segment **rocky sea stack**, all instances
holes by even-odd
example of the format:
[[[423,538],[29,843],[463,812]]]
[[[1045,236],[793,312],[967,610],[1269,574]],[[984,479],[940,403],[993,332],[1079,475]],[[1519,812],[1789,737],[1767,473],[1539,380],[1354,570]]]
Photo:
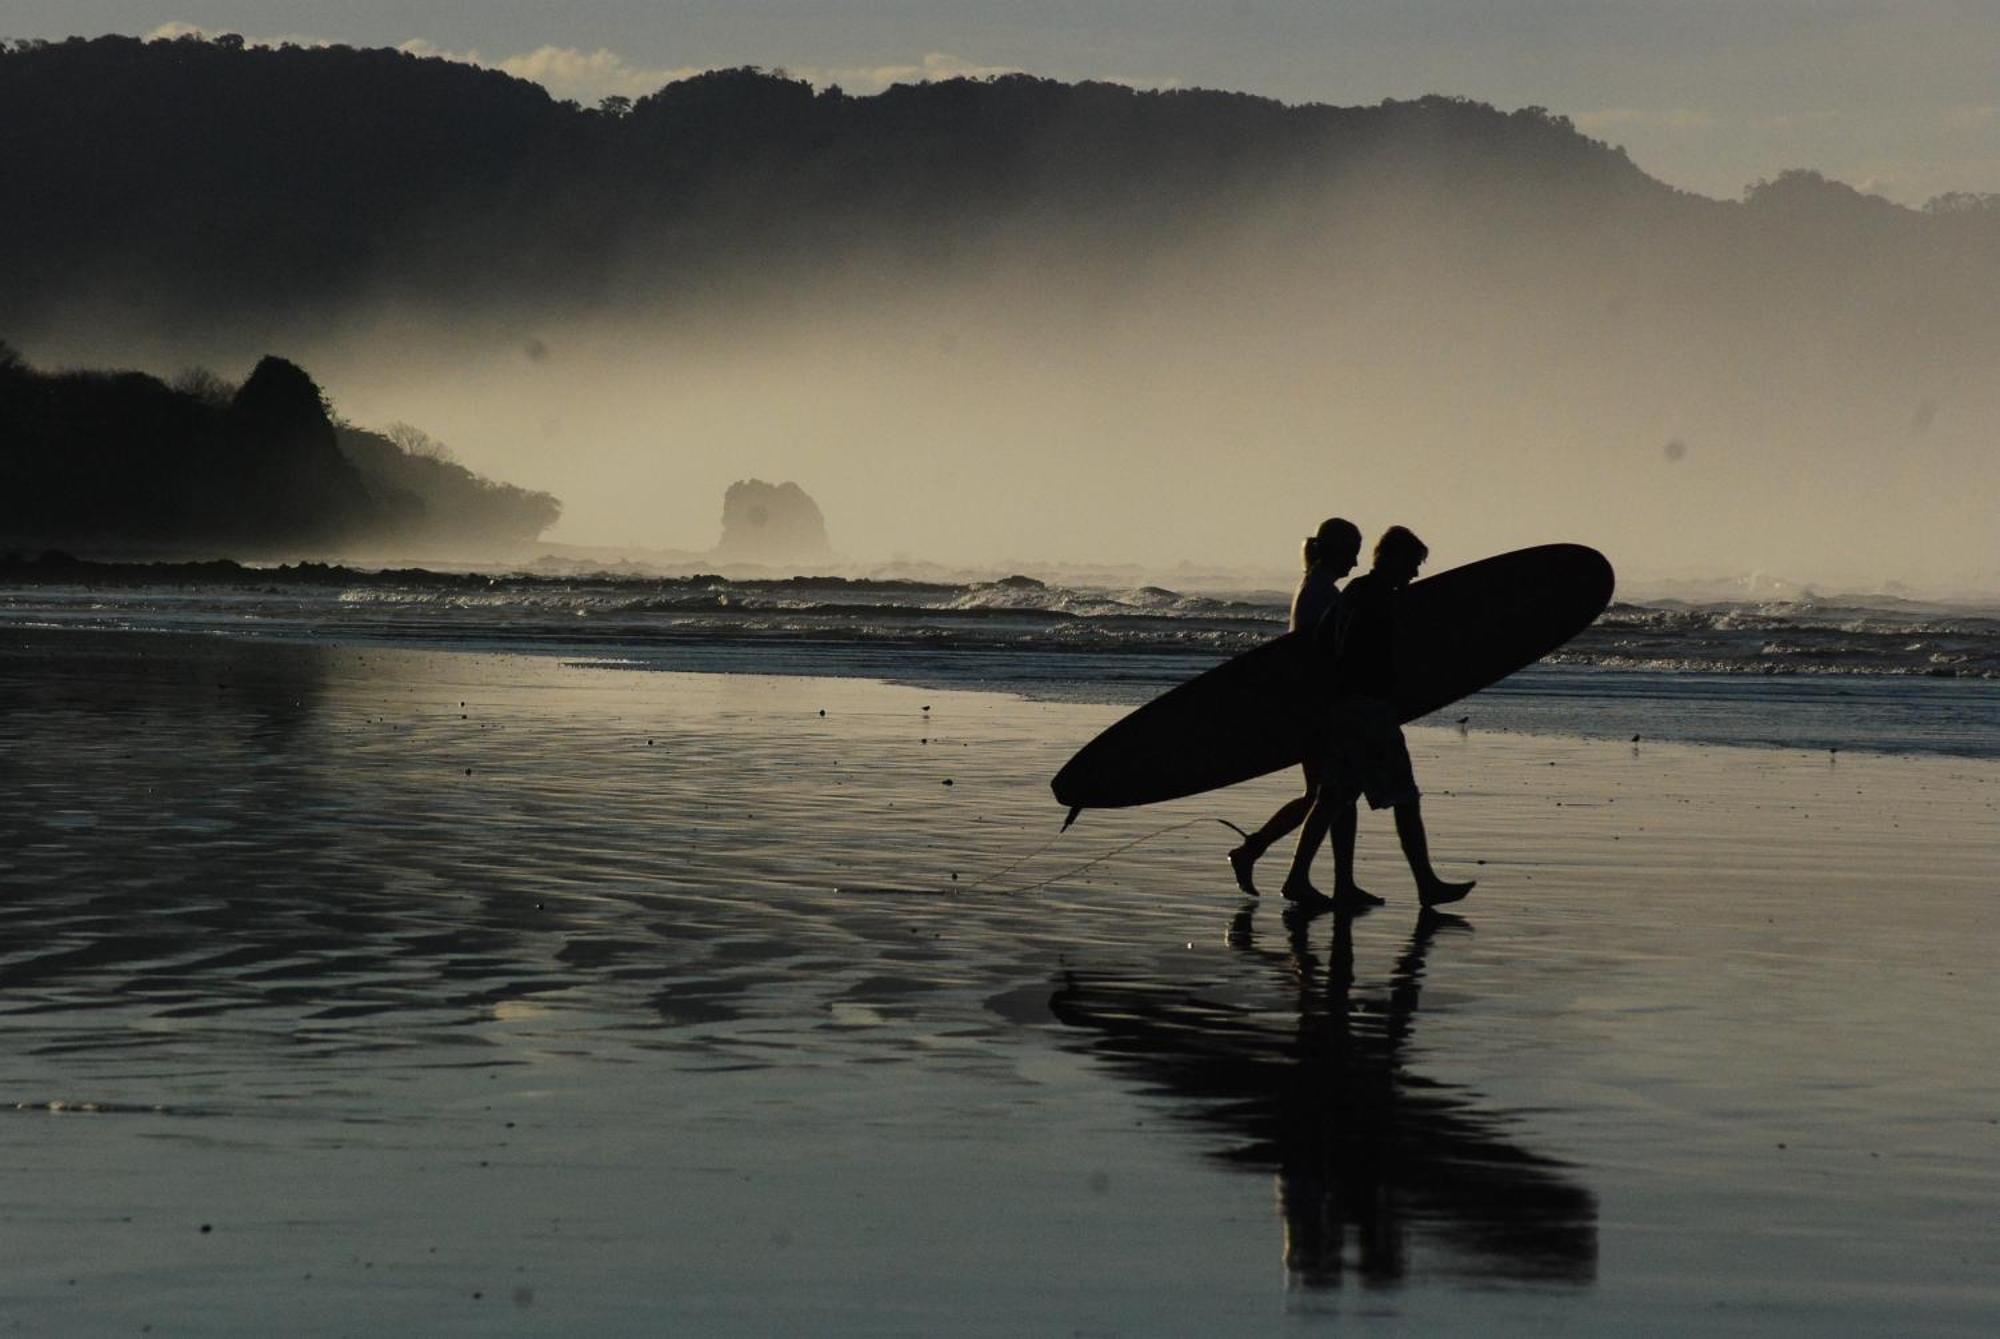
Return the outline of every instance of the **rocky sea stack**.
[[[831,560],[833,554],[820,508],[795,482],[772,484],[753,479],[733,483],[725,493],[721,539],[713,554],[720,561],[774,565]]]

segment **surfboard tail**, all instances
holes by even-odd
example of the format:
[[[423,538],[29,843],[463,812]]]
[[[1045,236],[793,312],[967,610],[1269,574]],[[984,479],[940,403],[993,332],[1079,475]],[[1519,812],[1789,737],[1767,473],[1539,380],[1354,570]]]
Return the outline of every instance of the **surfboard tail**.
[[[1076,820],[1083,810],[1083,806],[1073,806],[1069,810],[1058,832],[1066,831]]]

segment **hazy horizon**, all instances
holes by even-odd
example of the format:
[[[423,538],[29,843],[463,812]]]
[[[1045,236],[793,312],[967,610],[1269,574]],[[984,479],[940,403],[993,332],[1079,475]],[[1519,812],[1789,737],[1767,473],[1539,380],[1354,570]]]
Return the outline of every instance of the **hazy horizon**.
[[[723,491],[739,478],[798,483],[823,507],[835,551],[858,564],[904,560],[987,570],[1033,564],[1290,571],[1301,539],[1327,514],[1347,515],[1371,534],[1399,522],[1426,536],[1438,568],[1537,542],[1582,542],[1610,553],[1627,583],[1702,575],[1880,592],[1983,595],[2000,591],[1991,518],[1999,471],[1983,428],[2000,410],[1989,387],[1897,386],[1902,369],[1832,378],[1808,355],[1786,375],[1825,398],[1809,404],[1792,385],[1771,399],[1732,369],[1702,366],[1707,351],[1671,340],[1599,356],[1595,331],[1550,332],[1544,347],[1521,346],[1508,295],[1488,295],[1480,309],[1407,315],[1408,286],[1332,302],[1282,290],[1282,273],[1225,302],[1243,276],[1224,260],[1100,303],[1048,297],[1024,274],[897,295],[871,310],[828,299],[809,311],[700,322],[623,315],[450,325],[427,316],[364,310],[282,349],[316,376],[339,415],[364,427],[414,423],[482,475],[557,495],[565,511],[546,543],[703,551],[718,540]],[[239,380],[251,353],[87,338],[22,345],[35,363],[135,365],[163,376],[197,363]],[[1438,351],[1439,322],[1460,327]]]

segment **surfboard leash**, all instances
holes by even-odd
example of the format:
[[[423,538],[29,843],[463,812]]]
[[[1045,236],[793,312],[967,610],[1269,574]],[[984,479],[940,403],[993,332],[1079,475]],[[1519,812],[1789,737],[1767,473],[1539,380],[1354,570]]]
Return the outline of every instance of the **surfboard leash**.
[[[997,870],[987,874],[955,891],[966,893],[974,891],[996,880],[1004,878],[1025,864],[1044,854],[1061,838],[1063,829],[1059,831],[1038,847]]]
[[[996,890],[996,895],[1013,896],[1040,891],[1057,882],[1075,876],[1139,845],[1179,830],[1211,820],[1206,817],[1196,817],[1163,827],[1140,835],[1073,867],[1061,871],[1043,880],[1011,889]],[[1034,852],[1018,861],[1008,869],[1015,868],[1047,850],[1055,838]],[[1002,877],[996,873],[992,878]]]

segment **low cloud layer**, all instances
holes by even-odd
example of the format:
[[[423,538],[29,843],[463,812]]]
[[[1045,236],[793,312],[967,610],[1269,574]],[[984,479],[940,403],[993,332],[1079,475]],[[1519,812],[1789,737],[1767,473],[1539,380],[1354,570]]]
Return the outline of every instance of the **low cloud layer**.
[[[719,66],[699,64],[664,66],[635,61],[614,50],[545,45],[517,54],[492,58],[478,49],[454,50],[418,36],[398,43],[396,49],[418,57],[443,59],[493,69],[542,85],[552,96],[592,106],[607,97],[641,98],[672,82],[696,76]],[[987,78],[1024,72],[1020,66],[988,63],[935,50],[915,60],[838,66],[787,66],[784,72],[821,88],[836,86],[853,94],[873,94],[894,85],[967,78]],[[1167,74],[1087,74],[1062,74],[1143,89],[1182,87],[1183,79]],[[265,36],[242,35],[247,46],[331,46],[334,39],[297,33]],[[180,20],[161,24],[144,35],[147,40],[217,35],[218,31]]]
[[[555,96],[591,105],[607,96],[642,97],[664,85],[705,72],[715,66],[652,67],[636,63],[609,49],[586,51],[569,47],[543,46],[531,52],[490,60],[477,51],[451,52],[422,39],[410,39],[398,48],[416,55],[449,59],[492,68],[543,85]],[[946,52],[928,52],[916,61],[840,66],[787,66],[783,72],[820,88],[836,86],[855,94],[873,94],[892,86],[964,78],[988,78],[1024,72],[1017,66],[985,63]],[[1096,76],[1101,81],[1139,88],[1172,88],[1182,84],[1176,76]]]
[[[593,51],[546,45],[529,52],[489,60],[478,51],[454,52],[420,38],[402,42],[398,49],[420,57],[434,57],[496,69],[521,79],[541,84],[555,97],[591,105],[610,95],[635,98],[647,95],[665,85],[703,72],[703,66],[652,67],[634,63],[617,52],[602,48]]]

